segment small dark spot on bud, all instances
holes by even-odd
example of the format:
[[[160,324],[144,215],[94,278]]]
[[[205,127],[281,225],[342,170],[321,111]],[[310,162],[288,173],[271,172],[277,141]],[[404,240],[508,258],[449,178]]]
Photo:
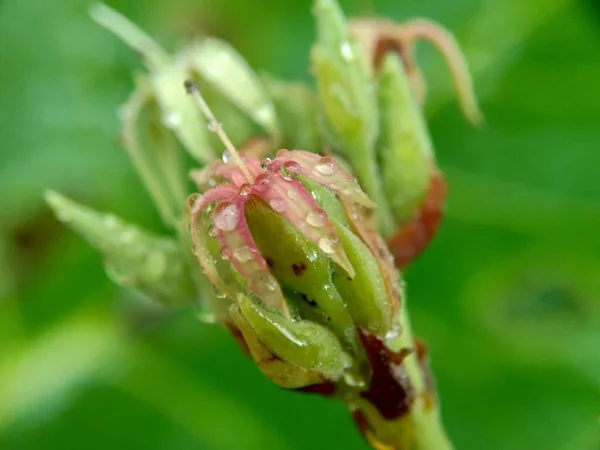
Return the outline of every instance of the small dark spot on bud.
[[[350,276],[346,276],[346,278],[348,281],[352,281],[352,278]]]
[[[184,82],[184,86],[188,94],[191,94],[196,91],[199,91],[199,87],[197,83],[191,80],[187,80]]]
[[[267,263],[268,267],[272,268],[276,265],[275,264],[273,260],[273,259],[267,256],[265,259],[266,263]]]
[[[297,276],[301,276],[306,269],[306,265],[302,262],[297,264],[292,264],[292,269],[295,275]]]
[[[318,306],[317,305],[316,301],[313,300],[307,297],[305,294],[301,293],[300,296],[302,299],[304,301],[310,305],[314,307]]]

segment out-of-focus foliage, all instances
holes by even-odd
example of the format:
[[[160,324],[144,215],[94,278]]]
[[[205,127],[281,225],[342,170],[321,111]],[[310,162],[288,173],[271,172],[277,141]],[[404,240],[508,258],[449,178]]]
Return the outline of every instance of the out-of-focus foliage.
[[[87,17],[87,0],[5,1],[0,2],[0,393],[0,449],[104,449],[108,447],[150,449],[366,448],[340,405],[321,398],[281,391],[264,378],[221,328],[200,323],[190,310],[170,314],[114,287],[104,274],[100,257],[85,243],[57,223],[43,203],[43,189],[57,189],[82,202],[161,232],[161,224],[117,141],[116,106],[124,101],[133,85],[132,73],[140,68],[137,57]],[[438,158],[450,184],[447,218],[435,242],[407,274],[410,307],[416,331],[429,342],[447,428],[458,449],[530,449],[583,450],[600,448],[600,182],[600,6],[592,0],[523,1],[519,0],[357,0],[342,2],[349,15],[375,14],[399,20],[419,15],[435,19],[455,31],[471,64],[488,125],[480,131],[471,130],[452,101],[450,81],[439,57],[424,45],[419,50],[430,88],[427,109]],[[116,0],[109,2],[173,50],[200,32],[228,39],[253,65],[285,78],[308,80],[309,49],[314,33],[309,1],[264,2],[245,0]]]

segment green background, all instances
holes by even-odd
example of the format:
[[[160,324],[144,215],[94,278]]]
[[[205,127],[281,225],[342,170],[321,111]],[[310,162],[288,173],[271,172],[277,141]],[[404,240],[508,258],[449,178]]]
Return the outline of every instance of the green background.
[[[0,0],[0,449],[255,449],[366,449],[343,406],[317,397],[286,392],[268,382],[220,327],[201,324],[190,311],[165,312],[110,284],[103,271],[101,259],[91,248],[55,221],[40,196],[51,187],[98,209],[109,211],[158,231],[161,224],[116,139],[118,128],[116,109],[132,87],[132,73],[142,67],[134,54],[88,18],[86,0]],[[442,61],[426,44],[418,48],[430,87],[427,113],[440,164],[451,184],[446,221],[428,252],[406,273],[411,313],[417,332],[429,343],[446,425],[458,449],[599,449],[600,437],[600,4],[591,0],[355,0],[341,3],[349,15],[380,15],[399,20],[415,16],[433,17],[454,31],[467,52],[488,124],[481,131],[470,128],[459,114]],[[194,0],[115,0],[108,3],[129,16],[171,50],[201,31],[226,38],[245,54],[252,65],[286,78],[310,81],[307,52],[315,34],[308,1]]]

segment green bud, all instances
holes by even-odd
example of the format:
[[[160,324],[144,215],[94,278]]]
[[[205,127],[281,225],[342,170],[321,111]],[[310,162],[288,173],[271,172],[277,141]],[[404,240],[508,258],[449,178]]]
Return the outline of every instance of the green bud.
[[[91,8],[90,14],[94,20],[112,32],[132,48],[142,55],[150,72],[150,81],[162,112],[164,125],[173,130],[183,145],[196,160],[205,163],[213,159],[213,154],[209,146],[205,120],[192,101],[181,87],[189,75],[188,71],[171,57],[167,52],[148,35],[137,26],[114,10],[100,3]]]
[[[246,210],[246,215],[251,232],[258,248],[270,267],[270,270],[282,286],[292,289],[300,293],[307,303],[314,305],[325,312],[331,321],[331,327],[345,340],[351,345],[355,345],[354,323],[344,301],[334,284],[332,278],[332,262],[329,256],[289,224],[283,216],[274,211],[261,200],[249,201]],[[277,235],[277,245],[273,245],[273,237]]]
[[[337,272],[334,273],[334,284],[344,300],[356,325],[377,335],[384,335],[391,330],[393,316],[390,308],[390,304],[379,264],[371,252],[361,239],[346,227],[334,220],[333,223],[338,233],[342,245],[350,261],[356,272],[354,278],[341,275]]]
[[[278,142],[280,133],[275,109],[260,79],[247,62],[229,43],[215,38],[207,38],[184,51],[184,56],[188,61],[189,66],[195,70],[203,80],[207,82],[214,90],[227,99],[241,111],[264,129],[274,142]],[[225,118],[220,115],[221,121]],[[230,125],[231,129],[236,128]]]
[[[57,218],[83,237],[95,248],[103,254],[106,272],[113,282],[121,286],[135,289],[161,304],[170,305],[187,305],[196,303],[198,299],[196,288],[183,254],[177,243],[171,239],[153,235],[135,226],[124,222],[112,214],[102,214],[80,205],[50,190],[45,197]]]
[[[209,143],[206,122],[190,98],[181,87],[190,74],[185,68],[175,64],[169,64],[150,72],[150,79],[163,115],[163,124],[172,130],[187,151],[199,162],[207,163],[215,157]]]
[[[173,228],[177,227],[183,217],[187,186],[181,153],[178,149],[170,132],[161,125],[161,112],[153,96],[153,91],[147,76],[142,75],[136,79],[136,88],[128,100],[121,108],[120,115],[122,123],[122,142],[129,155],[136,170],[152,199],[165,224]]]
[[[402,225],[413,216],[423,201],[429,185],[433,159],[432,146],[422,112],[414,95],[412,87],[399,58],[396,54],[388,53],[379,72],[379,93],[381,124],[381,133],[378,145],[378,156],[381,163],[382,178],[386,195],[397,224]]]
[[[375,152],[375,145],[378,132],[378,120],[377,101],[374,83],[360,47],[349,35],[345,19],[339,5],[333,0],[317,0],[314,11],[317,22],[318,38],[311,54],[313,70],[316,79],[319,104],[322,116],[322,128],[328,142],[334,150],[349,161],[361,185],[378,206],[376,213],[380,229],[386,234],[393,232],[394,225],[379,178]]]
[[[336,336],[324,326],[305,320],[293,321],[282,317],[278,313],[270,311],[257,303],[240,294],[238,300],[241,313],[253,329],[261,343],[271,352],[283,361],[310,372],[315,372],[321,375],[322,381],[337,381],[352,364],[352,358],[342,348]]]

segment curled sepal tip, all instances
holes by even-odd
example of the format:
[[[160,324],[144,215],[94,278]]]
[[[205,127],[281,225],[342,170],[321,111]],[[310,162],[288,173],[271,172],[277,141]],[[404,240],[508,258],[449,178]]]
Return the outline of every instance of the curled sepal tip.
[[[219,241],[222,252],[227,258],[235,269],[247,283],[249,289],[263,300],[268,306],[276,308],[284,316],[289,317],[290,313],[278,282],[268,269],[267,264],[256,245],[248,227],[244,211],[246,200],[246,195],[238,195],[217,204],[212,215],[212,219],[216,235]]]
[[[171,239],[154,235],[134,225],[129,224],[112,214],[104,214],[83,206],[53,191],[45,193],[46,200],[58,219],[87,240],[91,245],[102,253],[107,274],[112,281],[121,286],[135,289],[161,304],[168,305],[194,304],[197,300],[197,291],[183,253],[177,243]]]
[[[288,150],[280,150],[277,155],[277,159],[285,168],[285,165],[296,162],[297,170],[303,175],[356,203],[368,208],[374,208],[376,205],[365,193],[361,188],[357,180],[353,178],[346,172],[340,168],[334,158],[300,150],[286,151]]]
[[[203,195],[197,194],[192,194],[188,199],[188,209],[190,213],[190,230],[194,248],[194,252],[197,257],[203,272],[215,288],[224,295],[232,297],[233,293],[228,285],[221,278],[216,267],[216,262],[210,252],[208,246],[208,230],[206,229],[202,215],[205,209],[210,205],[223,199],[228,198],[237,193],[237,189],[233,186],[224,184],[226,185],[220,185],[208,191]]]

